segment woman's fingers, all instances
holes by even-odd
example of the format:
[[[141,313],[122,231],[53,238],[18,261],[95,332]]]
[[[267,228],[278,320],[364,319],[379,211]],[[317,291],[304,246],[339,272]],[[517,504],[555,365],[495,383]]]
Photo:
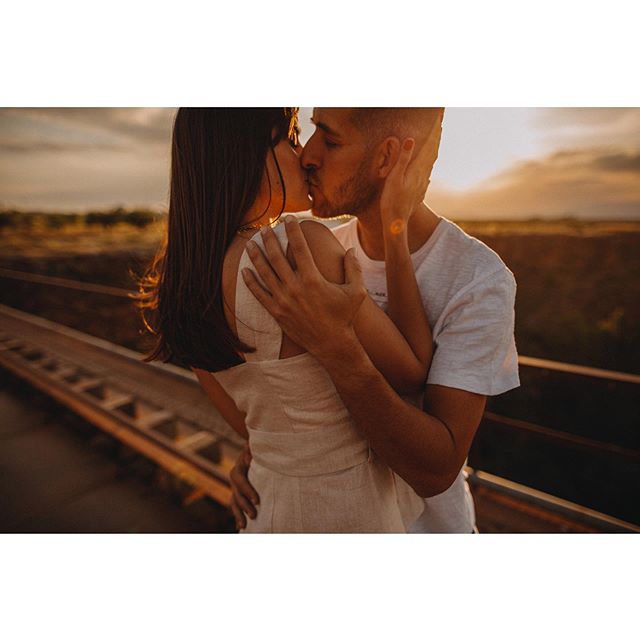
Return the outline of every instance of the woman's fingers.
[[[411,138],[408,138],[403,141],[401,148],[400,154],[397,165],[401,175],[405,175],[406,169],[409,165],[415,149],[415,139]]]
[[[393,167],[386,178],[381,199],[381,209],[383,220],[388,227],[394,234],[404,227],[407,218],[413,209],[414,193],[415,189],[412,184],[407,181],[407,169],[410,164],[415,148],[415,139],[407,138],[401,143],[398,157]]]
[[[387,180],[391,179],[392,181],[397,180],[401,182],[404,177],[411,160],[415,147],[415,139],[411,138],[407,138],[401,143],[400,152],[396,163],[390,172]]]
[[[442,118],[438,116],[426,140],[422,145],[407,170],[407,178],[421,180],[426,174],[430,174],[438,154],[438,150],[442,131]]]
[[[424,201],[433,167],[437,158],[442,128],[441,125],[441,118],[438,118],[434,124],[427,138],[418,149],[415,156],[406,169],[404,177],[404,185],[413,195],[413,202],[414,206]]]

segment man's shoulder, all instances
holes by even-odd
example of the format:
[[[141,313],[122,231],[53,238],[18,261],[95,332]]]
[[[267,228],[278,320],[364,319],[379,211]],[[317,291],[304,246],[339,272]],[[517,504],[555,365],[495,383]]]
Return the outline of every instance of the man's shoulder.
[[[349,240],[354,232],[355,226],[358,220],[354,217],[348,216],[340,216],[321,221],[330,228],[335,237],[339,240],[345,249],[351,248],[352,244]]]
[[[477,238],[467,233],[460,227],[452,221],[443,218],[442,222],[445,226],[440,245],[442,260],[451,262],[455,273],[465,274],[469,282],[474,281],[478,282],[491,277],[512,281],[514,280],[514,276],[497,252]]]

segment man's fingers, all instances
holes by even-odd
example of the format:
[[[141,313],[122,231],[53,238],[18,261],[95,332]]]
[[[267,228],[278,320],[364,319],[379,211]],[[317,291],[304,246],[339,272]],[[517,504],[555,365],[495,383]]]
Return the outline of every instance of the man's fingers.
[[[236,466],[230,471],[229,478],[233,496],[233,500],[239,509],[248,515],[252,519],[256,517],[257,513],[256,509],[252,502],[255,498],[257,504],[257,493],[248,480],[246,476],[246,469]]]
[[[239,491],[233,490],[233,498],[237,506],[253,520],[257,515],[257,510],[245,496],[238,492]]]
[[[280,284],[278,277],[272,268],[269,262],[264,255],[260,247],[254,241],[249,241],[246,246],[248,254],[257,272],[262,279],[266,288],[273,294]]]
[[[363,300],[366,293],[361,266],[355,254],[354,248],[350,248],[346,253],[344,258],[345,278],[345,284],[351,289],[360,290]]]
[[[243,472],[244,470],[245,476],[248,471],[249,466],[252,460],[252,456],[248,442],[244,446],[242,452],[239,457],[236,463],[236,466],[243,467]]]
[[[258,281],[254,273],[249,268],[244,268],[241,273],[245,283],[254,296],[271,315],[274,313],[275,303],[271,295]]]
[[[294,277],[294,273],[273,230],[268,226],[264,226],[261,231],[268,260],[270,265],[277,275],[280,281],[287,283],[291,281]]]
[[[247,446],[242,452],[236,461],[229,474],[229,478],[232,490],[235,497],[241,497],[252,502],[254,504],[259,504],[259,495],[251,483],[248,478],[249,464],[251,461],[251,455]]]
[[[231,510],[235,521],[236,527],[239,530],[245,528],[247,523],[246,519],[242,511],[235,502],[236,501],[232,500],[231,505]]]
[[[254,505],[259,503],[259,498],[258,494],[248,479],[249,464],[251,461],[251,453],[247,443],[229,473],[229,478],[232,492],[231,509],[238,529],[246,528],[246,513],[252,520],[258,515]]]
[[[259,495],[248,479],[247,474],[248,469],[237,468],[237,473],[232,474],[231,478],[232,488],[235,496],[240,496],[254,505],[259,504]]]
[[[298,272],[302,275],[310,273],[317,269],[307,242],[298,220],[293,216],[289,216],[285,219],[286,231]]]

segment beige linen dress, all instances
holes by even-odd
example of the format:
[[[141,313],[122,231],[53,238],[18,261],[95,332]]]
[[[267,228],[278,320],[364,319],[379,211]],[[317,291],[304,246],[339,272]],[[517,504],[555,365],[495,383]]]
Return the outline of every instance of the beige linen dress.
[[[246,363],[212,374],[245,414],[252,459],[248,478],[260,495],[257,518],[249,521],[245,532],[404,532],[421,513],[425,503],[415,494],[407,491],[400,479],[374,455],[367,442],[356,430],[328,374],[313,356],[307,353],[279,360],[282,337],[281,328],[247,288],[241,276],[242,268],[252,266],[245,250],[240,259],[236,289],[236,322],[239,338],[257,350],[246,354]],[[285,252],[287,240],[284,224],[273,228]],[[252,239],[263,248],[261,235],[257,233]]]

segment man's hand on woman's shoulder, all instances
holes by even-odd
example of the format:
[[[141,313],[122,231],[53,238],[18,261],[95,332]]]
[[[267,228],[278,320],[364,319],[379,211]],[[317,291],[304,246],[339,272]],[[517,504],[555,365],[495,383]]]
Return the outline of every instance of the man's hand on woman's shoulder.
[[[265,227],[264,238],[266,257],[256,245],[248,249],[249,255],[265,286],[261,285],[251,269],[243,269],[242,274],[249,289],[293,341],[314,355],[319,355],[318,351],[330,346],[340,331],[350,331],[355,317],[366,295],[359,265],[352,249],[345,254],[340,244],[325,226],[312,222],[301,225],[292,215],[286,219],[286,226],[294,269],[284,254],[276,237],[271,229]]]

